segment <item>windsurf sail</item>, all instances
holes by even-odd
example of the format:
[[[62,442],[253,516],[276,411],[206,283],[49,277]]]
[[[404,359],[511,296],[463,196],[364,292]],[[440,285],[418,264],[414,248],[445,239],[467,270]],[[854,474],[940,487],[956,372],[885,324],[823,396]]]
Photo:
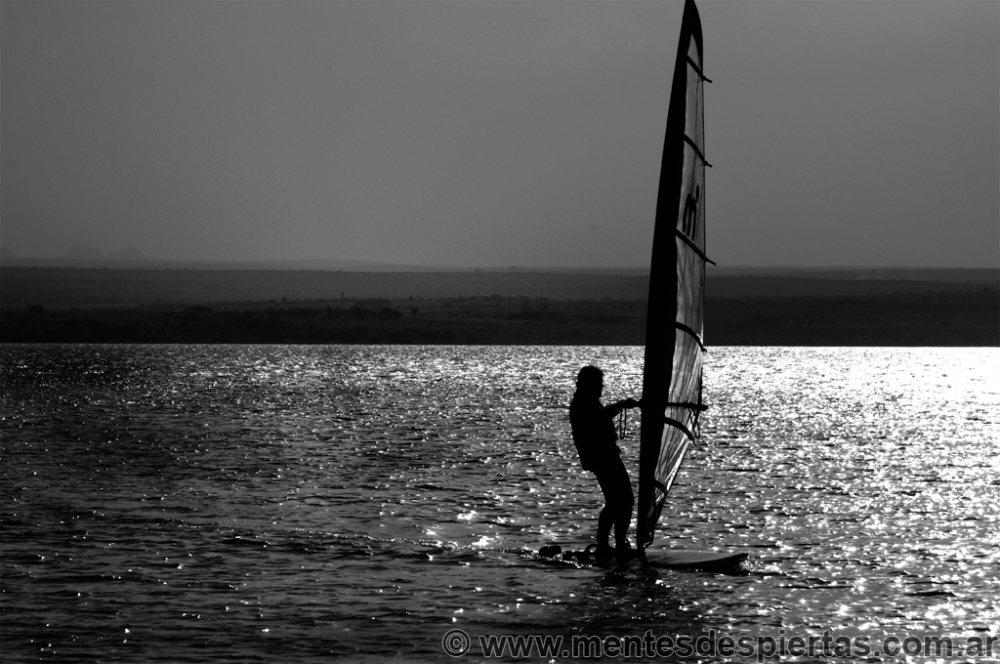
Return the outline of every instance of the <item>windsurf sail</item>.
[[[665,500],[690,444],[697,442],[699,414],[702,410],[703,300],[705,275],[705,171],[703,112],[703,49],[701,23],[694,0],[685,1],[668,111],[655,220],[649,287],[642,394],[639,501],[637,545],[643,549],[651,543]]]

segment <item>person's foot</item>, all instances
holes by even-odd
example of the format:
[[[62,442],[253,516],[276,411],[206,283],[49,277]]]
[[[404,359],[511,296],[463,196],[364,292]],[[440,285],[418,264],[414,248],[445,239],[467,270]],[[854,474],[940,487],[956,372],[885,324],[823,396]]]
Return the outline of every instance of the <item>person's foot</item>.
[[[606,543],[598,543],[595,553],[595,559],[600,562],[608,561],[616,557],[616,550]]]
[[[616,558],[619,563],[623,563],[636,557],[637,553],[631,546],[628,541],[617,544],[616,548],[614,550]]]

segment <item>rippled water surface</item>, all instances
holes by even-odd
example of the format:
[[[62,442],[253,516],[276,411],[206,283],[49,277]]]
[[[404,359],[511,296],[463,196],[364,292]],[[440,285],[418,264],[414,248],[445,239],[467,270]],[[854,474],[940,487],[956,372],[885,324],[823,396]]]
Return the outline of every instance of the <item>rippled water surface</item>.
[[[624,569],[583,568],[539,559],[530,553],[549,541],[582,549],[591,538],[601,497],[592,476],[578,469],[566,414],[576,369],[589,362],[605,368],[608,400],[639,395],[641,349],[567,347],[2,346],[0,489],[3,661],[323,661],[350,659],[448,660],[441,637],[460,628],[475,639],[466,660],[483,657],[476,638],[483,635],[705,635],[775,639],[832,634],[868,639],[876,651],[882,639],[933,636],[997,641],[992,654],[975,660],[1000,662],[1000,355],[997,349],[715,348],[707,358],[702,444],[692,451],[663,513],[661,546],[749,551],[753,563],[743,575],[716,575],[631,566]],[[638,415],[622,447],[635,478]],[[773,654],[784,662],[829,660],[780,648]]]

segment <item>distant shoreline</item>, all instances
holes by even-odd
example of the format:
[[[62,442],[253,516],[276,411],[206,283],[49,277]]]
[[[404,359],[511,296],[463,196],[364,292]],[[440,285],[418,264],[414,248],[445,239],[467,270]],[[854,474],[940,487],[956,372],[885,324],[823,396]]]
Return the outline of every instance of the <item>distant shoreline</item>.
[[[438,266],[410,265],[372,261],[334,260],[289,260],[229,261],[153,259],[134,260],[121,258],[24,258],[4,255],[0,260],[0,268],[68,269],[81,270],[197,271],[204,272],[326,272],[384,274],[462,274],[593,275],[648,276],[649,266],[566,266],[562,267],[530,266]],[[1000,278],[1000,268],[974,268],[899,266],[795,266],[709,265],[709,276],[780,276],[812,279],[823,278],[846,279],[891,279],[941,281],[965,281],[997,283]]]
[[[498,345],[642,345],[644,338],[646,281],[645,276],[585,273],[380,273],[300,271],[175,271],[0,267],[0,343],[64,342],[75,343],[473,344]],[[793,271],[778,275],[724,275],[707,277],[706,338],[707,345],[841,346],[1000,346],[1000,283],[1000,271],[943,271],[937,280],[925,278],[935,273],[920,270],[897,280],[835,271],[840,278],[805,276]]]
[[[174,304],[190,305],[291,300],[340,300],[349,298],[472,297],[497,295],[503,297],[537,297],[565,300],[643,299],[647,296],[648,277],[642,273],[591,271],[575,272],[483,271],[461,272],[382,272],[301,270],[129,269],[128,268],[0,267],[0,308],[18,309],[37,304],[49,309],[93,308]],[[984,288],[1000,291],[1000,269],[832,268],[712,268],[706,275],[707,298],[855,296],[956,291]]]

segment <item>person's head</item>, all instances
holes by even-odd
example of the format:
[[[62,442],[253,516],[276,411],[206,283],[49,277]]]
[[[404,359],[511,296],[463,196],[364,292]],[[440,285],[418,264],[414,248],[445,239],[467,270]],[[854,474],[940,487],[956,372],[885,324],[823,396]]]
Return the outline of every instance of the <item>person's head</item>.
[[[603,388],[603,373],[598,367],[591,365],[583,367],[579,372],[577,378],[576,387],[577,393],[589,396],[600,398]]]

